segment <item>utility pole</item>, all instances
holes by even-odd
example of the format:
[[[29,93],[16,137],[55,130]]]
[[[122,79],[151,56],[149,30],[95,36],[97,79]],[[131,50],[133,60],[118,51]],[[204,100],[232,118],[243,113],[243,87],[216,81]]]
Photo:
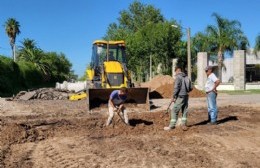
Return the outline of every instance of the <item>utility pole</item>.
[[[152,55],[150,55],[150,82],[152,79]]]
[[[188,26],[187,31],[187,54],[188,58],[187,56],[188,70],[188,76],[190,80],[191,78],[191,46],[190,33],[190,29]]]
[[[190,31],[190,27],[186,28],[182,27],[179,28],[186,29],[187,39],[187,65],[188,63],[187,67],[188,75],[189,79],[191,79],[191,46]],[[180,27],[177,25],[171,25],[172,27],[176,28]]]

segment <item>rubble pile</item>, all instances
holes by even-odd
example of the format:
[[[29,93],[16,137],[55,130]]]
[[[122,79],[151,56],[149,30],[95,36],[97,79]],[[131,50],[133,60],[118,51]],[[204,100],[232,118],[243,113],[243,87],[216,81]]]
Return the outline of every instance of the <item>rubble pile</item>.
[[[167,75],[159,75],[155,77],[152,80],[141,84],[141,87],[146,87],[150,88],[150,98],[172,98],[172,96],[174,89],[174,80],[171,76]],[[202,97],[206,94],[194,87],[193,88],[193,89],[189,94],[190,97]]]
[[[65,91],[52,88],[41,88],[36,90],[30,91],[20,91],[16,96],[11,99],[16,100],[29,100],[33,99],[50,100],[65,100],[69,98],[70,91]]]

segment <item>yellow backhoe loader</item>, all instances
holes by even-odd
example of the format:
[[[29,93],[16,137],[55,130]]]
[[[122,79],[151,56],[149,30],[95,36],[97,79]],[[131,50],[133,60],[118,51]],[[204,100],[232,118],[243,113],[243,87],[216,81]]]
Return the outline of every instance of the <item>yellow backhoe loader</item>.
[[[112,41],[96,40],[93,44],[91,61],[90,66],[86,71],[88,78],[88,82],[87,97],[87,101],[88,109],[91,110],[94,108],[104,105],[108,103],[109,96],[112,91],[119,88],[124,87],[128,88],[128,97],[125,104],[129,103],[133,106],[142,106],[143,109],[150,110],[149,101],[149,95],[148,88],[136,88],[132,82],[131,78],[131,74],[129,70],[128,71],[127,58],[125,52],[126,47],[124,41]]]

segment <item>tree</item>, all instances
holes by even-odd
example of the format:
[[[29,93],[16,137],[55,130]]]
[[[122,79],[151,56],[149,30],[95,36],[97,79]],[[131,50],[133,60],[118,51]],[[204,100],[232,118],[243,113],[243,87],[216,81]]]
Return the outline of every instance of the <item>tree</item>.
[[[246,37],[241,29],[241,23],[236,20],[230,20],[226,19],[215,13],[211,15],[215,18],[216,24],[217,25],[211,25],[207,26],[206,30],[210,47],[210,51],[217,53],[218,59],[218,73],[220,81],[222,80],[222,70],[224,57],[224,53],[227,52],[231,52],[235,49],[241,49],[245,50],[248,45],[249,45],[248,41]]]
[[[120,12],[120,16],[118,19],[118,23],[113,23],[109,25],[105,38],[111,40],[126,40],[128,67],[129,69],[139,76],[139,82],[148,74],[150,57],[152,57],[152,61],[153,71],[155,71],[158,64],[162,64],[162,74],[171,74],[171,67],[170,69],[172,63],[171,59],[182,55],[178,55],[180,47],[180,43],[182,34],[180,29],[176,29],[171,27],[172,24],[177,24],[175,20],[169,21],[165,20],[160,11],[151,5],[146,5],[136,1],[129,5],[128,9]]]
[[[22,45],[18,47],[19,49],[17,60],[19,61],[20,59],[24,59],[24,57],[26,57],[28,49],[29,50],[35,50],[40,49],[36,47],[36,42],[34,40],[27,38],[25,38],[21,43]]]
[[[193,49],[195,50],[196,54],[199,52],[206,52],[210,51],[209,41],[207,35],[201,32],[197,32],[199,33],[196,33],[192,39]]]
[[[20,50],[27,49],[36,49],[37,48],[36,44],[37,45],[35,41],[35,40],[27,38],[26,38],[20,43],[22,43],[22,47],[21,45]]]
[[[36,68],[37,69],[42,72],[43,76],[49,76],[50,72],[49,71],[49,65],[44,62],[43,61],[43,57],[45,57],[45,53],[40,48],[36,47],[36,43],[34,40],[26,38],[21,42],[22,44],[22,46],[19,46],[18,55],[18,61],[22,61],[31,62]]]
[[[45,53],[40,49],[35,49],[25,48],[22,54],[20,54],[19,59],[19,61],[24,61],[33,63],[36,68],[43,73],[44,77],[49,76],[50,72],[50,65],[43,61],[44,56],[45,58]]]
[[[5,29],[6,33],[8,36],[10,40],[10,43],[12,51],[13,60],[16,61],[15,58],[16,60],[15,55],[15,43],[16,37],[19,33],[20,35],[20,25],[18,21],[17,21],[13,18],[9,18],[5,23]]]
[[[42,62],[48,65],[49,65],[49,69],[50,75],[51,75],[53,80],[56,81],[62,82],[62,81],[70,79],[71,76],[73,76],[73,72],[71,70],[72,65],[66,57],[65,54],[61,53],[59,54],[55,52],[47,52],[49,53],[45,53],[45,55],[42,59]]]
[[[257,54],[260,50],[260,33],[256,38],[255,42],[254,53],[258,56]]]
[[[120,16],[118,19],[118,25],[117,23],[113,23],[109,25],[107,32],[104,38],[107,39],[114,39],[112,40],[120,39],[124,39],[128,36],[131,35],[139,30],[148,24],[155,23],[163,22],[164,18],[160,12],[160,10],[151,5],[146,5],[141,3],[137,1],[134,1],[128,8],[128,10],[124,10],[120,12]]]

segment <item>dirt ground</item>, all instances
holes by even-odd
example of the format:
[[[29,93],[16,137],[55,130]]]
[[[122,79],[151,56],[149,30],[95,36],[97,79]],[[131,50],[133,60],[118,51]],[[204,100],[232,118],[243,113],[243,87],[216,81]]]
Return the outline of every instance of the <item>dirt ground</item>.
[[[245,95],[241,96],[219,95],[218,99],[219,113],[219,124],[214,126],[206,125],[207,113],[206,102],[205,98],[191,98],[188,120],[189,130],[184,132],[179,128],[167,132],[162,129],[169,124],[169,115],[163,115],[169,103],[169,99],[152,99],[153,107],[151,112],[132,112],[129,109],[130,126],[125,126],[117,115],[112,125],[108,127],[104,127],[106,116],[105,110],[90,113],[86,111],[86,102],[83,100],[75,102],[71,102],[67,100],[46,101],[42,100],[22,101],[4,101],[4,99],[0,99],[0,167],[9,167],[14,168],[18,167],[27,168],[31,167],[42,168],[58,167],[56,168],[66,167],[70,168],[77,167],[99,168],[100,167],[149,168],[192,167],[217,167],[238,168],[259,167],[260,163],[260,95]]]

